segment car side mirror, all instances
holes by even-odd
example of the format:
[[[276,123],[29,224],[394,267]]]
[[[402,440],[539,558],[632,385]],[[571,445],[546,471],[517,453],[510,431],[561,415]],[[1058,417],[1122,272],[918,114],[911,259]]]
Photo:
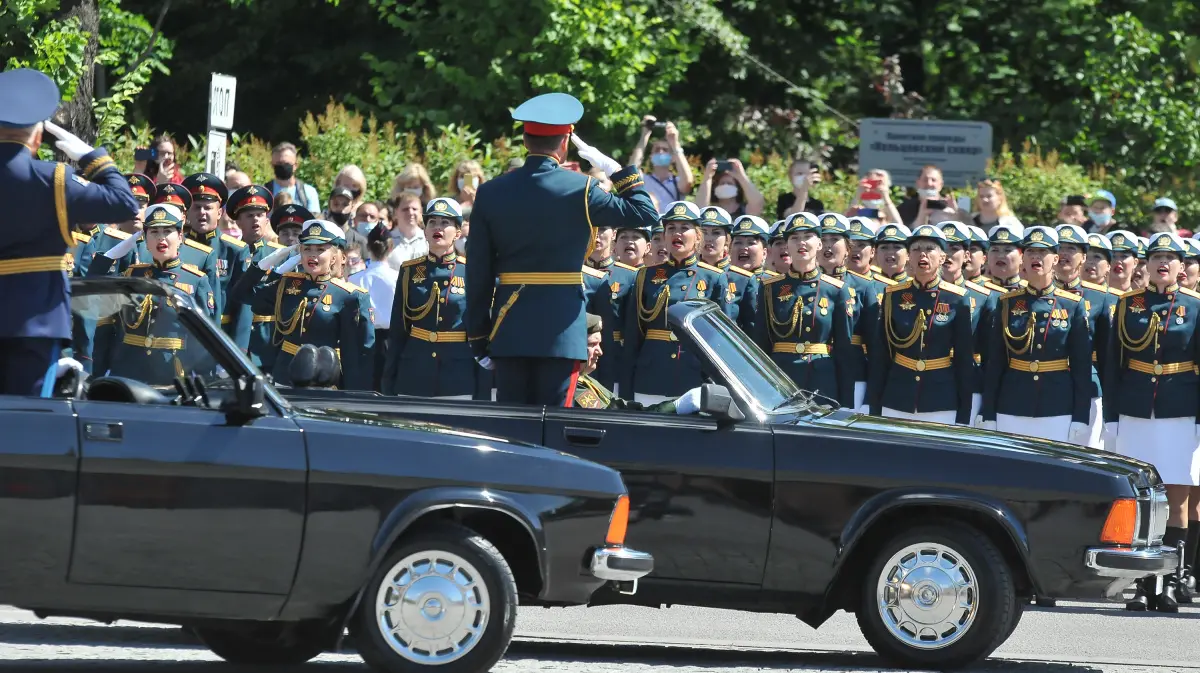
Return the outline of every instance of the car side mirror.
[[[726,387],[712,383],[706,383],[701,385],[700,396],[700,411],[720,420],[734,422],[745,420],[745,415],[737,405],[732,395]]]
[[[234,397],[233,404],[226,409],[226,415],[230,423],[239,425],[265,415],[265,381],[263,376],[257,375],[253,376],[242,376],[234,379]]]

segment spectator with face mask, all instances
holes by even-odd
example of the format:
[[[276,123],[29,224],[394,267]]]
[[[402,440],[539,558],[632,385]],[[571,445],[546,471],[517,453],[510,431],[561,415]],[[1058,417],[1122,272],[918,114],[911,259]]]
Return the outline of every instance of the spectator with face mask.
[[[1176,233],[1178,228],[1178,209],[1175,202],[1171,198],[1165,197],[1159,197],[1154,202],[1150,232],[1161,232]]]
[[[437,196],[437,192],[431,180],[427,170],[422,164],[414,163],[408,165],[396,176],[389,199],[393,201],[402,193],[412,194],[420,198],[421,207]]]
[[[664,126],[664,138],[654,140],[650,145],[650,167],[645,173],[645,187],[660,205],[681,200],[692,191],[693,185],[692,171],[680,142],[678,130],[673,123],[668,121]],[[643,118],[640,137],[631,154],[629,164],[641,166],[647,145],[657,123],[655,117],[647,115]]]
[[[461,205],[473,204],[477,189],[486,179],[481,166],[477,161],[469,160],[458,163],[446,192],[456,194],[455,200]]]
[[[1098,190],[1089,203],[1088,214],[1088,219],[1083,226],[1090,233],[1107,233],[1121,228],[1114,218],[1115,210],[1117,203],[1115,196],[1110,192],[1105,190]]]
[[[275,146],[272,151],[272,163],[274,170],[274,179],[264,185],[277,199],[280,193],[286,193],[292,198],[293,202],[304,207],[312,213],[320,212],[319,197],[316,188],[299,180],[295,176],[295,170],[299,163],[299,159],[296,146],[288,141]]]
[[[803,158],[796,158],[789,167],[788,174],[789,182],[792,186],[792,192],[782,192],[777,199],[776,212],[777,218],[782,220],[794,213],[801,212],[817,213],[826,211],[823,202],[809,196],[812,187],[821,182],[822,178],[819,168],[810,160]]]
[[[702,181],[698,189],[695,203],[701,208],[712,206],[719,206],[736,218],[745,215],[761,216],[765,201],[763,196],[750,180],[741,161],[737,159],[722,161],[713,158],[706,164]]]
[[[354,199],[353,192],[345,187],[334,187],[329,200],[329,206],[323,215],[323,219],[335,223],[343,232],[346,247],[357,246],[361,249],[366,248],[366,238],[353,227],[349,226],[353,212],[353,203]]]
[[[364,202],[358,206],[354,213],[354,229],[364,236],[367,236],[375,227],[379,226],[381,220],[379,210],[378,204],[374,202]]]
[[[943,193],[944,187],[944,179],[941,169],[933,165],[926,165],[921,170],[915,184],[917,194],[903,201],[897,208],[902,223],[910,227],[915,224],[924,224],[928,219],[928,215],[931,210],[942,210],[952,205],[952,199]],[[931,201],[936,206],[938,201],[942,203],[940,207],[930,208]]]

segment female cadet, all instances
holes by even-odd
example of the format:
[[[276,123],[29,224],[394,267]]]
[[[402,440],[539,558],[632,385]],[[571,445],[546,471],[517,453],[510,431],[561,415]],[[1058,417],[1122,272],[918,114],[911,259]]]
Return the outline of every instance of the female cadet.
[[[386,358],[381,384],[383,394],[462,399],[486,399],[475,394],[481,390],[479,379],[489,373],[476,364],[466,338],[464,319],[466,300],[465,289],[466,259],[457,255],[454,244],[460,233],[462,214],[460,205],[451,198],[434,198],[427,204],[424,216],[424,229],[429,248],[428,255],[405,262],[401,267],[392,304]]]
[[[124,307],[114,315],[98,320],[93,372],[101,376],[105,371],[116,376],[127,376],[155,385],[168,385],[176,378],[194,371],[205,375],[214,367],[204,347],[189,347],[190,335],[178,320],[176,311],[167,297],[147,295],[137,304]],[[215,314],[215,297],[205,274],[192,265],[180,262],[179,251],[183,238],[184,215],[175,206],[156,205],[147,208],[143,230],[151,263],[132,264],[124,270],[123,276],[151,278],[165,282],[185,292],[212,318]],[[109,265],[131,252],[142,233],[126,239],[102,255],[97,255],[90,271],[94,275],[105,275]]]
[[[1187,538],[1189,489],[1200,484],[1200,426],[1196,425],[1200,394],[1196,365],[1200,360],[1200,340],[1196,321],[1200,314],[1200,293],[1179,286],[1177,280],[1185,251],[1183,241],[1173,233],[1157,233],[1148,241],[1148,287],[1127,292],[1119,298],[1114,316],[1103,390],[1104,395],[1105,435],[1115,438],[1115,451],[1153,464],[1167,487],[1169,510],[1163,546],[1173,547]],[[1153,576],[1139,581],[1137,595],[1126,607],[1132,610],[1178,611],[1179,576],[1167,575],[1160,594]]]
[[[1080,296],[1058,288],[1054,281],[1054,271],[1059,262],[1057,233],[1048,227],[1028,227],[1021,242],[1022,253],[1021,274],[1028,283],[1001,296],[997,305],[985,363],[982,428],[1027,435],[1087,446],[1091,397],[1091,341],[1086,310]]]
[[[820,225],[811,214],[801,212],[789,216],[782,228],[791,262],[787,274],[766,279],[760,289],[754,338],[758,345],[802,388],[828,397],[847,407],[853,405],[858,358],[863,354],[851,341],[853,299],[845,282],[822,273],[818,261],[822,246]]]
[[[1024,282],[1020,275],[1022,264],[1022,250],[1020,246],[1023,232],[1006,225],[996,225],[989,232],[989,247],[987,255],[988,274],[995,289],[1009,291],[1022,287]]]
[[[1112,252],[1110,269],[1108,279],[1108,286],[1123,293],[1133,289],[1132,280],[1138,265],[1141,248],[1139,238],[1134,234],[1126,230],[1116,230],[1109,233],[1108,238],[1110,242]]]
[[[1183,240],[1187,250],[1179,278],[1180,285],[1189,289],[1197,290],[1200,285],[1200,241],[1194,237]]]
[[[342,371],[341,388],[349,390],[370,390],[372,385],[374,336],[373,315],[368,294],[362,288],[331,276],[334,255],[346,245],[342,232],[335,224],[321,220],[311,220],[305,223],[300,239],[300,272],[272,273],[262,282],[268,272],[289,258],[296,250],[291,247],[277,250],[250,267],[230,290],[235,301],[250,303],[254,313],[274,317],[270,346],[280,351],[274,357],[272,371],[275,381],[286,386],[290,381],[288,370],[292,359],[302,345],[328,346],[337,350]]]
[[[681,346],[667,324],[667,309],[676,303],[690,299],[711,299],[725,311],[727,291],[721,270],[698,260],[702,244],[700,211],[693,202],[677,201],[668,205],[662,216],[665,243],[670,256],[665,263],[653,264],[638,270],[633,289],[627,294],[621,312],[623,320],[622,335],[624,343],[618,377],[619,390],[622,395],[644,404],[651,404],[674,398],[704,382],[700,361]]]
[[[969,426],[974,415],[977,401],[970,302],[965,289],[943,280],[940,275],[947,253],[946,237],[936,225],[920,225],[907,240],[907,251],[912,278],[887,288],[880,309],[880,319],[869,352],[868,404],[871,414]],[[886,225],[880,237],[897,236],[896,225]]]

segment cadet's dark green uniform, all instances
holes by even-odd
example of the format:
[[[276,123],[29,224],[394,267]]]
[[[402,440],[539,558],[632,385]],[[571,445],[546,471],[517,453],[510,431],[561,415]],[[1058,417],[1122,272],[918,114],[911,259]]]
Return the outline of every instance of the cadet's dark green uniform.
[[[644,405],[638,402],[625,400],[615,396],[610,390],[588,375],[580,375],[577,380],[575,392],[573,399],[573,406],[581,408],[617,410],[642,411],[670,414],[676,414],[675,400],[671,400],[649,405]]]
[[[606,357],[601,360],[596,377],[610,387],[616,382],[618,366],[622,357],[623,335],[621,331],[623,302],[633,286],[638,269],[610,258],[594,264],[589,260],[587,265],[606,274],[605,280],[610,298],[610,307],[604,315],[591,308],[591,298],[588,302],[588,312],[602,316],[604,329],[603,347]],[[634,228],[640,232],[646,234],[646,228]],[[585,276],[585,296],[589,284]]]
[[[216,271],[216,283],[217,303],[222,328],[244,352],[248,350],[252,320],[252,315],[249,305],[236,301],[230,301],[227,290],[250,266],[251,252],[247,244],[216,229],[205,233],[198,232],[189,226],[186,233],[189,239],[211,248]],[[229,195],[223,181],[210,173],[196,173],[184,179],[183,185],[191,194],[193,200],[217,200],[220,206],[224,205]]]
[[[594,374],[594,378],[610,389],[616,381],[619,350],[615,346],[614,328],[617,324],[613,308],[612,291],[608,278],[608,273],[585,264],[582,268],[585,305],[587,313],[599,316],[602,320],[602,347],[606,353],[612,353],[612,357],[601,359]]]

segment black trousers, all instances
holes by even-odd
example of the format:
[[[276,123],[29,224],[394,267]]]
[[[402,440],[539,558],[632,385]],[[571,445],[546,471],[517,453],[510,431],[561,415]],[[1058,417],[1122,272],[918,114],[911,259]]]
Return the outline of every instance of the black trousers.
[[[14,338],[0,338],[0,394],[49,397],[54,383],[53,373],[49,368],[59,360],[62,340],[47,338]]]
[[[377,329],[375,331],[374,353],[373,390],[376,392],[382,392],[382,378],[388,351],[388,337],[391,329]]]
[[[570,406],[581,365],[580,361],[561,358],[536,358],[526,357],[510,358],[498,357],[492,359],[495,365],[497,402],[506,403],[564,407]]]

